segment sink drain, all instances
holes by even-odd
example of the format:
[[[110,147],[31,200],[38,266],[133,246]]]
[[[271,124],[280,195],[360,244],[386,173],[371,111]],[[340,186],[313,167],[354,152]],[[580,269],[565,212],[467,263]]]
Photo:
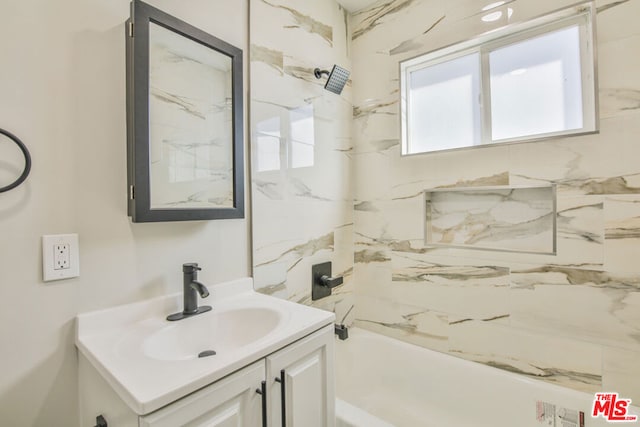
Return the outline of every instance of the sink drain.
[[[216,352],[213,350],[207,350],[200,352],[198,355],[199,358],[202,358],[211,356],[216,355]]]

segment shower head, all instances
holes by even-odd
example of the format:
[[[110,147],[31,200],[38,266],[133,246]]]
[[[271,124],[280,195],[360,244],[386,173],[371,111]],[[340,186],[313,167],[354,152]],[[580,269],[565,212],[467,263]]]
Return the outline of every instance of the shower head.
[[[328,79],[324,87],[327,90],[337,94],[341,93],[349,77],[350,73],[349,71],[337,65],[334,65],[331,72],[317,68],[314,70],[314,74],[317,79],[321,78],[323,74],[328,75]]]

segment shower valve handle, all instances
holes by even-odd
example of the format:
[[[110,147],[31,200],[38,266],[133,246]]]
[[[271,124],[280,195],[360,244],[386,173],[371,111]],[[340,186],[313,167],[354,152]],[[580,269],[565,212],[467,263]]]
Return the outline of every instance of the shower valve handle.
[[[340,276],[336,277],[330,277],[326,275],[324,275],[320,277],[321,284],[329,288],[333,288],[342,284],[343,282],[343,277]]]
[[[331,261],[313,265],[312,264],[311,273],[311,292],[312,301],[314,301],[331,295],[333,288],[343,283],[343,277],[335,277],[332,273],[332,265]]]

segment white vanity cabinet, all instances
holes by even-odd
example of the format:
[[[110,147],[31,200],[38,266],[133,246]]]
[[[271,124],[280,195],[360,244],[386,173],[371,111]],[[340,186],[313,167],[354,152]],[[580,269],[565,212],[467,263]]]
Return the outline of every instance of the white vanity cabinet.
[[[262,425],[262,397],[256,392],[264,378],[265,370],[263,361],[259,361],[199,391],[194,393],[148,415],[140,417],[139,427],[155,427],[202,426],[211,427],[254,426],[258,427]]]
[[[335,423],[334,361],[333,348],[334,344],[333,329],[331,325],[324,328],[318,332],[290,345],[266,358],[266,372],[269,398],[268,402],[269,426],[333,427]]]
[[[252,278],[247,277],[211,286],[210,293],[213,309],[193,317],[174,322],[167,320],[167,315],[181,310],[184,295],[177,293],[78,315],[76,320],[76,344],[79,354],[80,426],[92,427],[98,424],[96,417],[102,414],[109,427],[261,427],[334,427],[334,313],[255,292]]]
[[[295,427],[335,427],[334,363],[333,358],[334,346],[333,325],[327,325],[313,333],[280,349],[229,375],[201,389],[181,398],[149,414],[139,415],[126,405],[86,359],[80,358],[81,426],[95,426],[95,416],[102,414],[110,427],[259,427],[263,426],[276,427],[284,426]],[[263,391],[267,392],[263,403]]]

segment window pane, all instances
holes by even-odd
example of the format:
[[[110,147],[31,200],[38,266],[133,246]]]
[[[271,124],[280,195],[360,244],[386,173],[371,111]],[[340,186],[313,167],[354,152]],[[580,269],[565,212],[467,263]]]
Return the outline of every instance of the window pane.
[[[582,128],[583,124],[579,26],[576,25],[492,51],[489,55],[491,93],[492,141]]]
[[[412,72],[410,76],[408,117],[409,153],[414,153],[462,147],[480,144],[481,139],[480,108],[479,102],[480,90],[480,77],[479,54],[475,53]]]

